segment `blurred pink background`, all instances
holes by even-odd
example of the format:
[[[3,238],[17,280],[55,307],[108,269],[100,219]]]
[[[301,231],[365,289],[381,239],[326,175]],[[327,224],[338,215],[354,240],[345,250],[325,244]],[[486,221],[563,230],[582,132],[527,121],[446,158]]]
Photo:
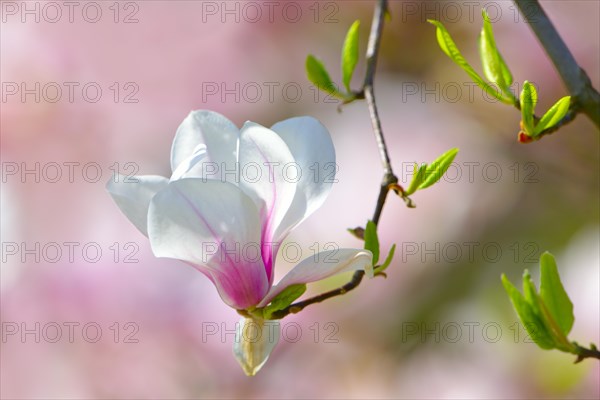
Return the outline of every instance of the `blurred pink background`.
[[[515,282],[526,267],[538,278],[537,258],[545,249],[553,252],[575,306],[576,322],[570,338],[584,344],[600,341],[599,268],[599,131],[583,116],[555,134],[528,146],[516,144],[520,113],[508,106],[488,102],[476,88],[469,97],[468,77],[440,51],[427,17],[444,21],[466,58],[480,71],[476,41],[481,25],[480,8],[491,6],[497,43],[518,82],[534,81],[539,91],[538,114],[567,93],[549,60],[511,2],[391,2],[392,19],[385,26],[376,83],[381,118],[396,172],[406,185],[413,162],[429,162],[451,147],[460,147],[452,177],[412,197],[419,207],[408,210],[399,198],[389,197],[379,229],[384,255],[394,242],[399,247],[387,278],[365,281],[353,292],[283,320],[284,337],[261,372],[254,379],[245,376],[232,355],[232,331],[239,315],[223,304],[209,280],[178,261],[154,258],[147,239],[122,215],[104,188],[113,172],[169,175],[169,148],[178,125],[192,109],[211,109],[222,113],[240,126],[247,119],[267,126],[294,115],[315,115],[329,128],[336,146],[339,179],[326,203],[287,239],[301,245],[305,258],[331,241],[342,247],[361,247],[345,228],[363,225],[372,214],[382,173],[365,103],[357,102],[337,113],[336,106],[305,79],[304,60],[310,52],[323,60],[335,81],[340,82],[339,53],[348,26],[360,18],[360,47],[364,55],[374,3],[369,1],[243,2],[160,1],[74,2],[72,10],[62,2],[2,2],[1,46],[1,217],[2,223],[0,396],[7,399],[58,398],[462,398],[599,398],[600,368],[594,359],[573,366],[571,355],[541,350],[528,342],[499,281],[503,271]],[[600,3],[593,1],[545,1],[543,5],[597,89],[600,84]],[[345,283],[347,274],[310,287],[314,294]],[[358,88],[365,69],[362,58],[352,86]],[[279,257],[277,277],[293,266]],[[206,326],[219,327],[219,334],[207,335]]]

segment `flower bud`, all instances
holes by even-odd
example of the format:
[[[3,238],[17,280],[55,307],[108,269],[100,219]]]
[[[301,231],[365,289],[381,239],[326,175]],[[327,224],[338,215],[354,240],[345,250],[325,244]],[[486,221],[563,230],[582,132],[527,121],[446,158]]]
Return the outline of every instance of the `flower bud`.
[[[233,351],[236,358],[247,376],[254,376],[266,362],[271,352],[279,340],[280,332],[280,326],[278,321],[266,320],[254,317],[248,318],[244,317],[236,326],[236,333],[234,347]]]

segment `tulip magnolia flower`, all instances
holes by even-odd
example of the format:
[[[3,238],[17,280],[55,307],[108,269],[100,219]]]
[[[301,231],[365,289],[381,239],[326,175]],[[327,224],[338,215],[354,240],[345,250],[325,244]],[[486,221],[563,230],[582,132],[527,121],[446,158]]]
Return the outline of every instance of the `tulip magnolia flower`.
[[[245,316],[237,326],[234,354],[247,374],[254,375],[266,361],[279,338],[279,322],[266,320],[256,311],[268,305],[288,287],[317,281],[342,272],[363,269],[372,276],[372,253],[361,249],[341,249],[319,253],[302,261],[273,286],[275,260],[279,247],[290,231],[322,205],[332,187],[335,170],[335,152],[329,132],[319,121],[310,117],[296,117],[279,122],[269,128],[247,121],[240,130],[225,117],[215,112],[201,110],[191,112],[178,129],[171,150],[172,177],[139,176],[132,180],[117,174],[107,185],[108,190],[121,210],[140,231],[148,237],[155,256],[181,260],[200,271],[210,279],[224,302]]]

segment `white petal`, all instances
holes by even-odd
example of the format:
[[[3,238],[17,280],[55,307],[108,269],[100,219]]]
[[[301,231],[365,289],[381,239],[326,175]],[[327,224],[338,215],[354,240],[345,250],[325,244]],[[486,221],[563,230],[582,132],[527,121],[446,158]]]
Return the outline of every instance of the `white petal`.
[[[307,217],[320,207],[327,197],[335,180],[336,164],[335,151],[331,137],[327,129],[316,119],[312,117],[304,116],[288,119],[277,123],[271,127],[285,142],[290,150],[297,164],[297,168],[301,173],[298,183],[294,200],[283,222],[275,235],[276,237],[285,236],[288,231]],[[288,174],[295,174],[295,170],[289,167]],[[287,178],[295,180],[295,175]]]
[[[236,325],[236,333],[233,351],[236,358],[247,376],[254,376],[266,362],[270,354],[278,342],[280,335],[280,326],[278,321],[267,320],[248,318],[242,318],[240,322]]]
[[[179,127],[173,142],[171,152],[171,166],[173,173],[180,164],[191,156],[200,144],[206,145],[207,151],[207,155],[202,163],[212,163],[221,170],[226,166],[231,169],[235,166],[239,134],[239,130],[232,122],[222,115],[215,112],[204,110],[198,110],[190,113]]]
[[[170,181],[181,179],[187,177],[191,177],[208,178],[208,172],[204,171],[204,165],[203,161],[205,161],[207,157],[207,149],[205,144],[199,144],[194,150],[192,154],[189,157],[182,161],[172,174]]]
[[[242,129],[240,135],[239,160],[239,185],[242,190],[251,197],[259,209],[262,227],[262,242],[273,242],[273,234],[282,221],[294,198],[296,183],[284,177],[285,166],[295,162],[285,142],[274,131],[257,124],[247,122]],[[263,256],[268,276],[272,280],[272,254],[276,254],[277,245],[273,251],[269,250]]]
[[[260,238],[260,224],[257,210],[251,199],[236,186],[227,182],[211,181],[204,182],[200,179],[180,179],[172,182],[152,199],[148,216],[148,232],[153,252],[158,257],[167,257],[182,260],[192,264],[210,276],[223,300],[233,308],[244,309],[256,305],[268,291],[269,285],[261,255]]]
[[[120,209],[137,228],[147,237],[147,218],[150,201],[156,193],[168,185],[168,179],[160,176],[142,176],[130,177],[119,174],[115,174],[111,180],[106,184],[106,188],[109,192]]]
[[[283,277],[277,285],[273,286],[265,298],[259,303],[258,307],[263,307],[269,303],[274,297],[287,287],[294,284],[299,284],[319,281],[334,275],[345,272],[355,270],[364,270],[369,277],[373,277],[372,254],[370,251],[358,249],[338,249],[318,253],[302,261]]]

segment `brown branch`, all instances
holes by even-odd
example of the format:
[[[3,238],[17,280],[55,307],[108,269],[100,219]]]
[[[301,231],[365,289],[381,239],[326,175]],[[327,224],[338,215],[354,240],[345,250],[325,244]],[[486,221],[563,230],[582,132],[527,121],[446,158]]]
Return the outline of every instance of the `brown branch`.
[[[514,0],[521,13],[535,34],[551,60],[568,90],[574,101],[574,110],[585,113],[595,125],[600,129],[600,95],[593,86],[587,74],[578,64],[567,46],[537,0]]]
[[[374,88],[374,80],[379,50],[385,15],[387,8],[387,1],[379,1],[375,9],[366,55],[367,68],[363,86],[363,90],[369,109],[373,131],[377,142],[381,160],[385,175],[393,175],[390,159],[382,130],[375,99]]]
[[[587,358],[595,358],[600,360],[600,352],[594,344],[591,344],[590,349],[585,348],[574,342],[573,344],[575,345],[576,349],[577,358],[574,363],[578,363],[582,361]]]
[[[385,14],[387,11],[387,1],[379,1],[376,7],[370,34],[366,56],[367,64],[367,69],[362,91],[366,99],[370,114],[373,132],[377,143],[384,172],[374,214],[372,220],[376,225],[378,224],[390,186],[398,182],[398,178],[394,175],[383,133],[376,103],[374,89],[374,80]]]
[[[349,282],[341,287],[319,295],[293,304],[281,310],[275,312],[271,315],[271,319],[280,319],[291,313],[291,315],[299,312],[309,305],[321,302],[330,298],[345,294],[358,286],[361,282],[364,276],[364,271],[357,271]]]

